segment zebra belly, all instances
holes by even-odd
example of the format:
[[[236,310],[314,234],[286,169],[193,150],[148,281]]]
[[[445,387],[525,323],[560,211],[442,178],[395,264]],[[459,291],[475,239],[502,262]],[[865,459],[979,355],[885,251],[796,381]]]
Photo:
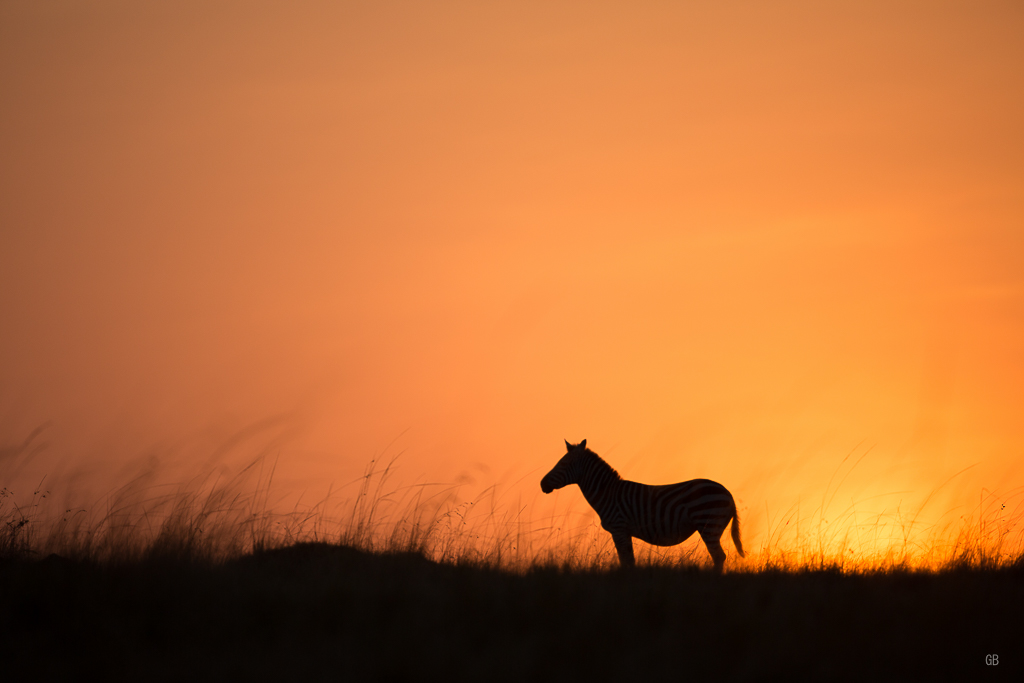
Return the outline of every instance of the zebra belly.
[[[692,527],[669,531],[654,532],[647,530],[638,530],[631,535],[653,545],[662,546],[671,546],[679,544],[688,539],[696,530]]]

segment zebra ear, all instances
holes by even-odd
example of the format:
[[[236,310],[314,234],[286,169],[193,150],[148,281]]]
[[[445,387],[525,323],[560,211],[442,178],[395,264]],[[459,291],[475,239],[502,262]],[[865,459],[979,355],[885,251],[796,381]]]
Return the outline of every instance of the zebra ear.
[[[579,445],[580,448],[586,448],[586,439],[583,439]]]
[[[567,447],[567,452],[572,450],[573,448],[573,446],[566,440],[565,439],[566,449]]]

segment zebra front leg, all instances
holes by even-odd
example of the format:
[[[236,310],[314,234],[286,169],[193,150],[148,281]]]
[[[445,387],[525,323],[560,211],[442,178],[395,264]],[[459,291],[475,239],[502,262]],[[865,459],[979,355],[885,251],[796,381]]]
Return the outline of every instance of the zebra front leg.
[[[613,540],[619,556],[621,566],[626,567],[630,567],[635,566],[635,560],[633,548],[632,537],[630,534],[622,532],[623,533],[612,533]]]

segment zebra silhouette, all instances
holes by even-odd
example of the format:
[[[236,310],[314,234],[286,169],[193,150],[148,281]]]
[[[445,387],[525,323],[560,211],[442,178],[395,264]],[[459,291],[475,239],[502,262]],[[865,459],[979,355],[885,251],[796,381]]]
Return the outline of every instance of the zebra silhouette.
[[[719,540],[731,520],[732,538],[740,557],[745,556],[740,539],[739,522],[733,497],[727,489],[714,481],[699,479],[668,485],[648,485],[626,480],[597,454],[587,448],[585,439],[576,446],[566,441],[567,452],[541,481],[541,488],[545,494],[573,483],[578,484],[587,501],[599,515],[602,527],[611,533],[622,566],[635,565],[632,538],[636,537],[653,545],[670,546],[682,543],[695,532],[699,533],[714,563],[715,572],[722,573],[726,555]]]

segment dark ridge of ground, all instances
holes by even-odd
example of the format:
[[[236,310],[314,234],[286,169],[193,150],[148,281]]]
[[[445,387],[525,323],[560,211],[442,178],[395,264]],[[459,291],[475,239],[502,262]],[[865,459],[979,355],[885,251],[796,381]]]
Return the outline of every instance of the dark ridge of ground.
[[[760,680],[869,681],[1019,679],[1024,648],[1024,571],[1010,570],[844,575],[835,572],[710,574],[706,571],[648,568],[625,571],[567,572],[542,568],[521,576],[482,568],[439,565],[413,554],[381,555],[325,544],[301,544],[215,565],[199,562],[151,561],[102,565],[53,557],[40,561],[0,561],[0,680],[383,680],[640,680],[644,679],[738,681]],[[998,665],[986,665],[986,655],[998,655]]]

